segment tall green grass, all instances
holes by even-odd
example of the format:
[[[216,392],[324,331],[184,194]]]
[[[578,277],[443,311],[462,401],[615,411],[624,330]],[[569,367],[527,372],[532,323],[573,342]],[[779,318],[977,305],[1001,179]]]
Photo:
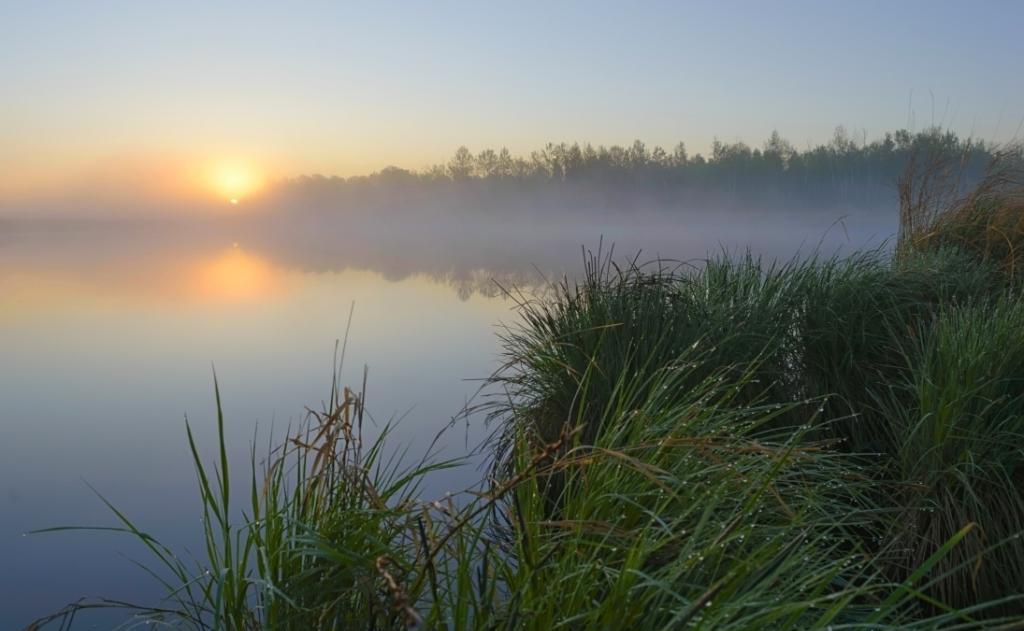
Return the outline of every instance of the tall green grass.
[[[568,424],[583,427],[584,438],[613,435],[647,421],[612,413],[624,387],[641,398],[661,387],[663,406],[690,396],[701,380],[713,377],[734,388],[728,406],[740,411],[755,407],[780,410],[764,426],[779,436],[800,436],[799,445],[812,440],[831,453],[848,455],[847,465],[868,483],[855,514],[872,516],[849,528],[847,546],[863,549],[886,577],[898,582],[912,576],[959,531],[965,539],[926,573],[935,583],[922,593],[918,614],[924,618],[949,604],[968,611],[978,607],[988,615],[1022,615],[1017,537],[1024,529],[1014,490],[1024,464],[1015,430],[1019,411],[972,384],[966,366],[989,367],[1004,389],[1024,379],[1024,368],[1013,359],[1024,347],[1016,321],[1018,298],[1007,294],[1000,270],[960,249],[905,252],[895,260],[873,251],[842,259],[795,259],[783,265],[764,266],[751,258],[717,258],[698,269],[618,267],[594,259],[583,282],[560,284],[556,300],[522,304],[526,325],[505,335],[508,365],[498,379],[509,390],[509,402],[495,413],[509,422],[498,453],[509,453],[523,441],[541,444]],[[912,419],[919,415],[953,434],[961,421],[977,430],[959,439],[956,458],[907,462],[929,449],[942,453],[950,444],[916,444]],[[920,412],[924,388],[938,379],[924,349],[954,329],[971,341],[936,350],[957,361],[946,368],[947,400],[930,397],[931,411]],[[542,484],[551,518],[560,517],[575,481],[560,471]],[[988,460],[992,440],[1008,445],[998,460],[964,467],[961,461]],[[926,537],[914,531],[922,510],[936,522]],[[687,376],[667,386],[656,377],[668,368]],[[992,499],[1000,490],[1009,497],[1005,511]],[[515,462],[500,460],[498,470],[516,470]],[[960,483],[943,486],[950,475],[960,475]],[[1002,364],[988,357],[1001,352]],[[963,313],[950,326],[951,313]]]
[[[126,627],[157,623],[188,629],[306,629],[399,628],[404,620],[419,619],[411,607],[397,607],[399,595],[382,588],[382,583],[405,578],[417,550],[408,537],[425,512],[417,497],[425,476],[456,463],[449,461],[416,461],[411,464],[385,448],[391,428],[385,425],[375,441],[364,446],[361,433],[364,416],[362,397],[349,389],[334,387],[323,411],[310,411],[306,421],[260,463],[254,449],[250,465],[249,493],[240,497],[233,495],[220,394],[216,387],[218,441],[213,464],[207,464],[188,424],[185,428],[194,463],[203,517],[204,559],[190,563],[139,528],[127,514],[107,503],[120,524],[104,529],[129,533],[149,549],[152,561],[142,569],[167,589],[166,601],[153,608],[105,601],[76,603],[58,614],[38,621],[31,629],[52,623],[67,624],[79,611],[108,605],[136,610]],[[37,532],[69,530],[65,526]]]
[[[894,383],[882,403],[891,420],[898,445],[894,458],[901,486],[896,504],[901,508],[891,530],[905,568],[912,568],[965,523],[975,523],[978,527],[933,568],[938,577],[932,594],[944,602],[959,606],[1018,595],[1000,608],[1024,617],[1024,603],[1018,593],[1024,585],[1024,454],[1024,303],[1011,298],[988,304],[944,308],[931,328],[920,327],[907,343],[908,362],[914,367],[904,380]],[[956,567],[967,567],[970,571],[955,571]]]
[[[900,342],[910,328],[931,317],[942,304],[981,301],[1002,287],[991,267],[953,249],[907,255],[894,262],[881,248],[841,258],[807,257],[767,265],[749,255],[740,258],[714,257],[695,268],[657,262],[647,265],[614,266],[611,257],[594,256],[586,262],[584,278],[575,282],[564,280],[554,288],[554,299],[519,302],[525,325],[506,333],[503,341],[508,362],[497,378],[516,401],[517,410],[539,428],[542,439],[556,436],[564,419],[578,416],[587,421],[584,432],[589,440],[595,436],[617,380],[624,374],[638,387],[690,349],[700,350],[693,376],[700,379],[713,371],[727,370],[736,375],[754,369],[738,397],[748,404],[764,400],[782,404],[821,398],[827,435],[845,443],[844,449],[857,452],[891,450],[887,421],[879,412],[871,389],[909,370]],[[802,413],[789,413],[778,422],[802,425]]]

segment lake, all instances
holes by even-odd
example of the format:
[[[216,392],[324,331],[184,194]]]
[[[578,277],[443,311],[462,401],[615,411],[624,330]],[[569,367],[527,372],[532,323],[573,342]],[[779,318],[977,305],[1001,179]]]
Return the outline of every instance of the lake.
[[[873,215],[835,227],[835,215],[707,214],[682,218],[635,216],[580,223],[479,222],[472,225],[363,225],[355,232],[318,221],[280,226],[232,221],[186,224],[179,222],[95,223],[41,222],[0,225],[0,556],[0,628],[17,628],[80,597],[105,597],[152,604],[162,590],[129,559],[149,560],[144,549],[124,534],[75,532],[22,536],[28,530],[62,525],[111,526],[116,521],[90,486],[171,547],[199,551],[200,511],[185,431],[186,415],[211,458],[215,433],[213,370],[223,396],[230,455],[239,473],[247,472],[250,443],[261,445],[302,419],[305,406],[317,407],[329,394],[336,340],[344,339],[352,312],[342,382],[358,386],[368,366],[367,408],[379,425],[396,418],[395,447],[408,446],[413,457],[425,451],[440,429],[450,424],[500,361],[499,327],[517,323],[515,305],[497,287],[531,287],[582,268],[581,246],[615,245],[620,260],[642,249],[641,260],[659,256],[688,260],[748,247],[768,257],[787,257],[819,247],[828,252],[879,243],[894,231],[895,215]],[[438,442],[444,456],[462,455],[486,434],[481,418],[458,419]],[[436,476],[427,491],[431,496],[464,488],[479,476],[471,466]],[[108,628],[111,616],[82,615],[80,628]]]

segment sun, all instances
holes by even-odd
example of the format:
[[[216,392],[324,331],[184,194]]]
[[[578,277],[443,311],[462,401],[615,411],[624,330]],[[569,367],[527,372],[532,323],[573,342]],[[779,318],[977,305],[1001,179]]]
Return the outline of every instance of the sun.
[[[245,199],[255,195],[263,186],[263,179],[258,170],[251,165],[241,161],[224,162],[216,163],[208,169],[207,182],[210,189],[221,198],[233,205],[238,205]]]

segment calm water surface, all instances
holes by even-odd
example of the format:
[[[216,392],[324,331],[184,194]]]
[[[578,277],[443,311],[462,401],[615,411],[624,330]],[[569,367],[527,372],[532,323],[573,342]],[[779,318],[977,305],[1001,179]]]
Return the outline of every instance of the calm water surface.
[[[156,228],[47,227],[0,232],[0,557],[0,629],[17,628],[80,597],[107,597],[152,603],[162,592],[130,559],[149,560],[141,546],[118,534],[70,533],[23,536],[24,531],[58,525],[111,525],[115,522],[89,485],[170,546],[199,550],[200,513],[183,425],[186,414],[206,448],[214,447],[213,366],[221,385],[231,457],[243,473],[256,428],[262,437],[300,419],[305,406],[315,407],[328,396],[335,339],[343,338],[351,306],[355,304],[343,381],[357,385],[369,366],[368,409],[379,422],[402,417],[395,439],[418,455],[457,414],[498,362],[497,324],[517,321],[512,303],[495,292],[492,277],[507,283],[536,282],[539,273],[579,269],[581,244],[596,245],[601,234],[619,249],[690,259],[725,246],[786,256],[827,234],[828,247],[875,242],[890,232],[884,222],[859,226],[856,232],[829,230],[830,220],[788,222],[764,219],[647,229],[630,224],[561,232],[506,225],[491,236],[424,237],[414,228],[375,247],[372,239],[354,239],[347,244],[309,234],[278,238],[271,232],[222,227],[203,231]],[[461,454],[485,434],[480,422],[472,419],[445,433],[440,443],[448,456]],[[471,468],[436,477],[427,492],[435,495],[465,487],[477,476]],[[111,617],[82,616],[80,628],[108,628]]]

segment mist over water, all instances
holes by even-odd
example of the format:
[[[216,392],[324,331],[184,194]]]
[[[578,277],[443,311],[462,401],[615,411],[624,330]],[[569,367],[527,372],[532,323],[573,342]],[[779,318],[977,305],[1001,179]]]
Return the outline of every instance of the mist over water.
[[[200,556],[199,507],[184,431],[186,414],[205,447],[214,440],[213,365],[225,403],[230,456],[244,481],[253,437],[259,450],[328,396],[335,341],[344,337],[350,309],[355,304],[342,381],[358,386],[365,365],[369,370],[367,405],[379,428],[390,419],[400,419],[393,445],[409,447],[409,457],[421,456],[442,427],[453,425],[436,444],[441,456],[463,455],[487,434],[481,418],[454,419],[499,362],[498,326],[517,322],[513,304],[501,288],[541,289],[546,282],[582,271],[583,250],[613,252],[617,261],[667,259],[697,264],[709,254],[752,252],[770,259],[880,246],[895,230],[895,211],[879,208],[781,211],[777,208],[617,209],[572,208],[558,212],[485,212],[397,207],[345,214],[318,208],[184,219],[6,222],[0,230],[0,407],[5,436],[0,448],[0,552],[9,570],[0,575],[1,627],[16,627],[80,597],[110,597],[150,604],[162,594],[159,586],[125,558],[147,558],[137,542],[109,533],[65,533],[22,537],[24,531],[59,525],[112,525],[115,521],[88,484],[171,547],[186,547]],[[461,489],[471,477],[460,471],[434,476],[428,496]],[[101,629],[114,614],[92,615]]]

